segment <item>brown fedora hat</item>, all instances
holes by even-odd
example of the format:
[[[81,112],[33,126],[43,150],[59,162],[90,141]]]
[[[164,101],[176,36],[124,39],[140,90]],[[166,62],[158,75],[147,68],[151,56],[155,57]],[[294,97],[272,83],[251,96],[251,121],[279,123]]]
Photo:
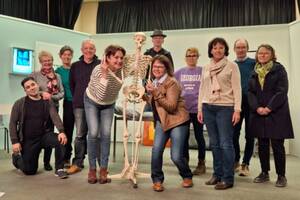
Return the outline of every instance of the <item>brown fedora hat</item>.
[[[153,37],[158,36],[167,37],[167,35],[163,34],[163,31],[161,30],[156,29],[152,32],[154,33],[150,36]]]

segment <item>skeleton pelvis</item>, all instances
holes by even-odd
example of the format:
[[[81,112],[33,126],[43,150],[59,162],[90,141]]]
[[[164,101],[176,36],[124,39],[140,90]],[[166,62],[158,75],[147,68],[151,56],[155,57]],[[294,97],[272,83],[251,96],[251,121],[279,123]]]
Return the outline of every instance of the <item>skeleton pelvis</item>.
[[[123,88],[123,93],[126,98],[131,102],[132,101],[136,102],[140,102],[145,92],[145,88],[141,86],[131,85],[129,86],[127,86]]]

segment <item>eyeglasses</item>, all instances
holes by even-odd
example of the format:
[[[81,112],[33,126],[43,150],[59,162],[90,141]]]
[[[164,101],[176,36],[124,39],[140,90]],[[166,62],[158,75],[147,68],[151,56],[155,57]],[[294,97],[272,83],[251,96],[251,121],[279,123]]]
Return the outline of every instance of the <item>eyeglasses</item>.
[[[162,69],[166,67],[163,65],[153,65],[152,68]]]
[[[186,55],[187,58],[189,58],[193,57],[194,58],[199,56],[197,55]]]
[[[51,59],[47,59],[49,60],[41,60],[41,63],[52,63],[54,61]]]

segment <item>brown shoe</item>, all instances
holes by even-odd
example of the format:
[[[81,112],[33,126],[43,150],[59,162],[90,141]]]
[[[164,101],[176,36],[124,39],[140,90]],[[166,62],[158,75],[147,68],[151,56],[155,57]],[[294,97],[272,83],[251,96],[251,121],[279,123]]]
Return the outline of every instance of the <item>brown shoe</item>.
[[[67,169],[67,172],[70,176],[70,174],[74,174],[80,172],[82,169],[76,165],[71,165],[69,169]]]
[[[216,185],[219,181],[220,183],[220,179],[214,176],[213,176],[209,179],[211,180],[206,181],[205,184],[208,185]]]
[[[187,188],[189,188],[193,186],[193,182],[191,178],[184,178],[182,182],[182,187]]]
[[[198,175],[205,174],[206,171],[205,160],[199,160],[198,164],[194,171],[193,170],[193,175]]]
[[[239,162],[235,162],[234,165],[234,170],[235,172],[239,172],[240,168],[240,163]]]
[[[153,190],[157,192],[161,192],[164,191],[164,188],[161,182],[157,182],[153,183],[153,187],[152,185]]]
[[[110,183],[111,181],[111,179],[107,177],[108,172],[107,169],[107,168],[100,168],[99,175],[100,179],[99,177],[99,183],[102,184]]]
[[[215,189],[218,190],[224,190],[230,188],[234,187],[233,186],[233,184],[225,183],[223,180],[222,182],[218,182],[215,186]]]
[[[241,166],[240,170],[239,171],[239,176],[248,176],[250,174],[249,170],[249,166],[243,163]]]
[[[88,176],[88,183],[93,184],[97,183],[96,169],[89,169]]]

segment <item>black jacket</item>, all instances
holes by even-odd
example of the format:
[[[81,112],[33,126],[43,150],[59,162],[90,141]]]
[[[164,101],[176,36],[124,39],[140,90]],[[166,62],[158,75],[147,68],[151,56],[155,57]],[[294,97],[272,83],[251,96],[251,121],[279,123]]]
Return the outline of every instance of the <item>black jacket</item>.
[[[86,89],[90,80],[90,77],[93,70],[99,63],[100,65],[100,60],[95,55],[93,60],[91,63],[87,63],[83,60],[83,56],[81,56],[79,61],[75,62],[71,65],[70,73],[69,77],[70,81],[70,87],[73,99],[73,108],[84,108],[83,97]]]
[[[249,129],[251,135],[255,137],[262,138],[280,139],[289,138],[294,138],[293,128],[290,115],[287,92],[288,94],[288,81],[287,74],[284,67],[278,62],[274,62],[273,66],[269,73],[266,75],[263,90],[262,90],[258,80],[258,76],[256,72],[253,72],[249,81],[248,99],[250,108]],[[258,107],[268,107],[271,111],[267,116],[263,116],[259,115],[256,111]]]

